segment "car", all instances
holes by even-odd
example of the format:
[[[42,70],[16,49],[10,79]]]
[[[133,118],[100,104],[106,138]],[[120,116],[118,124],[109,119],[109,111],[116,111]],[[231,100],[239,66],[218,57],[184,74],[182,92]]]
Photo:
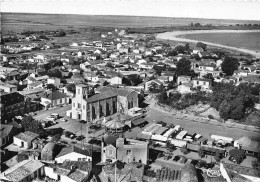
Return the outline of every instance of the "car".
[[[64,118],[61,118],[60,121],[65,122],[68,120]]]
[[[55,121],[57,119],[55,118],[50,116],[46,118],[46,120],[51,121]]]
[[[196,168],[200,168],[205,167],[206,163],[207,162],[203,160],[199,160],[197,164],[195,166]]]
[[[80,141],[84,139],[85,137],[82,135],[79,136],[78,137],[77,135],[76,140]]]

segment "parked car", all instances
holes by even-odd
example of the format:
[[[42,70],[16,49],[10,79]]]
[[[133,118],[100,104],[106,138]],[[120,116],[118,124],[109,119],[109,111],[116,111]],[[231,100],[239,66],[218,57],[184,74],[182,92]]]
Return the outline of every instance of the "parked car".
[[[63,118],[61,118],[60,121],[65,122],[67,122],[67,119]]]
[[[206,165],[206,161],[202,160],[199,160],[197,164],[194,166],[197,168],[201,168],[205,166]]]
[[[57,119],[55,118],[50,116],[46,118],[46,120],[51,121],[55,121]]]
[[[82,135],[79,136],[78,137],[77,135],[76,140],[80,141],[84,139],[85,137]]]

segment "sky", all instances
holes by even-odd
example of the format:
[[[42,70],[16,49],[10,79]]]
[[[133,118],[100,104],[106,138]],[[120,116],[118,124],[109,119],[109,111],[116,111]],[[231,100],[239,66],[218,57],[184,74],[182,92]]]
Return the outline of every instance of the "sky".
[[[76,14],[99,15],[123,15],[146,16],[178,17],[197,18],[220,19],[254,20],[260,20],[260,1],[256,0],[4,0],[0,1],[1,12],[17,12],[36,13],[59,14]]]

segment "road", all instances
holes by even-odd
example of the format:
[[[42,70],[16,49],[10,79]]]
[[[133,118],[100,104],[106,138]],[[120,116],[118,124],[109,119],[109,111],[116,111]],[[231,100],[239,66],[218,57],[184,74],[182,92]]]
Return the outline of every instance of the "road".
[[[35,119],[40,120],[45,120],[47,116],[48,117],[51,113],[56,113],[60,115],[60,116],[64,116],[66,115],[66,111],[70,110],[71,108],[71,104],[69,104],[69,105],[61,107],[58,107],[47,110],[38,111],[36,116],[34,116]]]
[[[189,131],[187,132],[191,133],[195,132],[203,135],[204,137],[209,138],[210,138],[211,133],[212,134],[235,138],[233,139],[236,140],[244,136],[248,136],[250,138],[256,139],[260,140],[260,136],[259,133],[255,132],[246,131],[241,129],[231,128],[226,127],[221,125],[221,126],[203,123],[198,122],[194,121],[184,118],[185,119],[180,119],[175,116],[171,114],[167,113],[151,108],[150,108],[147,115],[146,120],[150,123],[158,121],[163,121],[167,123],[172,123],[176,125],[179,125],[185,129],[183,130]]]

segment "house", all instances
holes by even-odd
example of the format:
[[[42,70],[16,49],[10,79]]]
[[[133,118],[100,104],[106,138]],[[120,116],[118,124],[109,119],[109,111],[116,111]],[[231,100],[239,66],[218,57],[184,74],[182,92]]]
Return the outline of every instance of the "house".
[[[122,77],[120,76],[113,76],[115,77],[111,77],[110,80],[110,84],[112,85],[116,84],[120,84],[121,86],[122,82]]]
[[[32,141],[39,137],[39,134],[34,133],[30,131],[26,131],[26,132],[19,133],[19,134],[14,136],[13,139],[13,144],[14,144],[20,147],[21,148],[28,149],[32,148]]]
[[[14,136],[19,133],[20,129],[20,125],[17,127],[13,126],[15,125],[9,124],[1,124],[0,127],[0,147],[5,146],[13,142],[13,136]],[[18,125],[18,123],[14,123],[17,125]]]
[[[39,81],[32,83],[27,85],[27,89],[29,90],[40,89],[44,87],[43,83]]]
[[[102,139],[101,150],[101,162],[105,163],[106,161],[110,160],[113,162],[118,160],[119,161],[127,163],[135,162],[139,162],[144,164],[145,165],[146,165],[148,161],[149,151],[148,142],[141,141],[137,140],[122,138],[117,138],[114,142],[110,143],[111,142],[105,143],[109,140]],[[109,137],[109,134],[108,136],[105,137]]]
[[[16,182],[34,181],[35,180],[39,178],[43,177],[44,173],[44,164],[37,160],[32,159],[28,159],[21,162],[6,170],[2,173],[1,172],[0,177],[1,181]]]
[[[45,173],[46,177],[50,178],[57,181],[64,182],[87,182],[91,172],[92,164],[91,162],[85,161],[66,161],[62,163],[54,165],[46,165],[44,168]]]
[[[60,88],[61,84],[61,82],[60,78],[52,77],[51,77],[47,79],[47,84],[53,84],[56,88]]]
[[[27,84],[31,84],[36,82],[36,81],[35,77],[29,76],[25,79],[27,82]]]
[[[70,100],[69,101],[69,96],[65,94],[58,91],[47,91],[43,93],[41,97],[41,104],[46,107],[44,108],[46,109],[50,107],[55,107],[57,106],[69,104]]]
[[[1,81],[0,82],[0,90],[1,88],[4,92],[9,93],[16,92],[17,90],[17,86],[16,85],[12,85],[7,83],[5,83]]]
[[[139,63],[139,68],[142,69],[149,69],[149,70],[153,68],[154,64],[152,63],[141,63],[140,65]]]
[[[150,89],[158,89],[159,90],[162,85],[163,87],[163,82],[160,81],[156,79],[152,80],[145,82],[144,87],[144,91],[150,91]]]
[[[191,81],[191,77],[190,76],[186,76],[182,75],[183,76],[178,76],[177,80],[177,84],[180,85],[184,83],[189,83]]]
[[[114,182],[118,181],[123,182],[142,182],[144,181],[143,176],[144,178],[144,165],[138,162],[134,162],[126,164],[123,163],[119,161],[117,161],[113,163],[107,163],[104,167],[103,165],[102,171],[99,175],[100,180],[103,182]]]
[[[210,88],[212,84],[212,80],[210,79],[200,78],[196,78],[192,80],[193,86],[194,87],[196,88],[201,87],[201,89],[205,91],[209,89],[210,89]]]
[[[37,103],[31,102],[31,98],[26,97],[21,94],[17,92],[7,93],[1,92],[0,95],[0,111],[1,109],[0,116],[0,121],[3,123],[8,123],[6,122],[10,120],[15,116],[22,115],[27,113],[36,111],[37,107]]]
[[[65,147],[61,149],[60,153],[56,156],[55,161],[58,163],[62,163],[66,161],[92,161],[92,154],[90,149],[82,149],[78,147],[68,145],[70,146],[65,146]]]

